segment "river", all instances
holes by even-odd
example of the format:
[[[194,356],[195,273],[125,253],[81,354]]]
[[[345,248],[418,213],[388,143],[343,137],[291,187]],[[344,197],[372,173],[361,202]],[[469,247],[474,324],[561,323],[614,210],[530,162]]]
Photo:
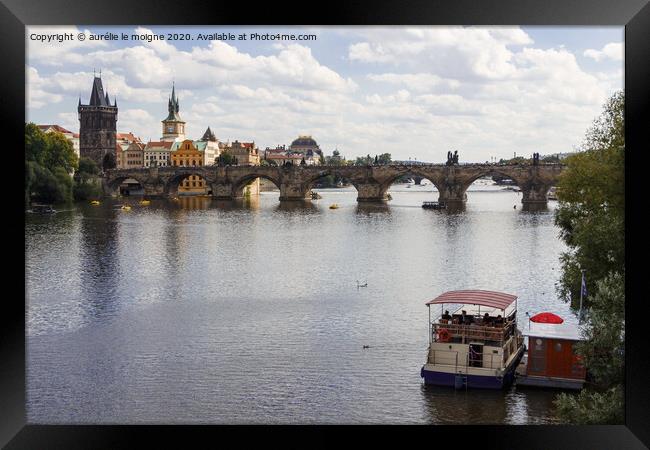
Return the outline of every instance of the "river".
[[[552,311],[575,324],[569,305],[558,299],[554,286],[559,277],[559,255],[566,249],[553,222],[554,201],[538,213],[522,211],[520,194],[479,180],[469,188],[467,206],[461,211],[423,210],[421,201],[438,199],[431,186],[393,185],[388,205],[357,204],[355,188],[318,190],[322,199],[303,204],[279,203],[279,192],[266,192],[248,201],[222,202],[206,198],[159,199],[141,207],[133,196],[129,212],[114,207],[125,200],[108,200],[97,206],[78,204],[51,216],[26,215],[27,399],[28,422],[48,424],[313,423],[539,424],[554,423],[552,412],[553,391],[512,387],[502,392],[423,386],[420,373],[427,351],[427,301],[450,289],[485,289],[517,294],[520,329],[526,324],[526,312]]]

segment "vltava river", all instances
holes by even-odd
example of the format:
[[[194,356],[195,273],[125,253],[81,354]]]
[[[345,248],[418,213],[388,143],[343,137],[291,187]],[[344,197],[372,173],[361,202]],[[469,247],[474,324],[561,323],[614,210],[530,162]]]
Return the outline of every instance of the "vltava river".
[[[450,289],[485,289],[517,294],[520,329],[526,325],[526,312],[552,311],[575,324],[568,305],[556,298],[555,285],[559,276],[559,254],[566,249],[553,222],[554,201],[542,212],[522,212],[520,194],[476,182],[470,189],[464,212],[422,210],[422,201],[438,199],[431,187],[393,185],[388,205],[357,205],[355,189],[319,190],[323,198],[303,205],[280,204],[277,192],[264,193],[249,202],[220,202],[205,197],[155,201],[142,207],[131,197],[132,211],[114,210],[122,200],[105,201],[98,207],[82,204],[51,216],[26,215],[27,410],[30,423],[298,423],[391,423],[526,424],[552,423],[553,391],[516,388],[501,392],[423,386],[419,373],[427,351],[427,301]],[[340,209],[327,208],[337,202]]]

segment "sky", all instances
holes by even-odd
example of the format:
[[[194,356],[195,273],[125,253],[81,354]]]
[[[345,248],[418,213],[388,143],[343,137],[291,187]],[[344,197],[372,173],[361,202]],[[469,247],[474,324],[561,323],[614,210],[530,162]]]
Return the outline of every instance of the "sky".
[[[167,103],[174,82],[188,139],[200,139],[208,125],[220,141],[254,141],[260,149],[289,144],[300,135],[312,135],[326,155],[337,149],[345,158],[390,153],[393,159],[444,162],[448,151],[458,151],[460,162],[481,162],[521,155],[564,153],[577,150],[588,128],[612,93],[623,88],[624,27],[461,27],[439,26],[328,27],[119,26],[111,27],[77,26],[54,27],[28,26],[26,36],[26,67],[27,121],[43,124],[57,124],[78,133],[77,103],[88,104],[95,70],[112,102],[117,96],[119,132],[132,132],[145,141],[161,139],[161,122],[167,115]],[[315,35],[313,40],[264,39],[265,35]],[[70,32],[73,40],[57,41],[55,36]],[[165,40],[133,40],[163,34]],[[114,32],[117,40],[93,39]]]

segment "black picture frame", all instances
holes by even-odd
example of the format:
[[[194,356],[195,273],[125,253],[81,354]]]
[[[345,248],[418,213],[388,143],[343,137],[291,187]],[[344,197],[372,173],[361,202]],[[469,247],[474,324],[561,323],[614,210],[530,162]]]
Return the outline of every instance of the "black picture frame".
[[[209,447],[223,446],[226,438],[238,439],[236,446],[269,445],[273,442],[290,448],[341,445],[340,433],[362,434],[364,446],[385,442],[392,435],[402,438],[415,438],[423,444],[435,446],[446,440],[488,448],[565,449],[637,449],[650,447],[649,378],[648,338],[644,331],[648,310],[641,264],[635,264],[634,259],[642,259],[640,244],[645,236],[637,230],[643,227],[643,152],[650,150],[645,132],[649,125],[650,81],[650,6],[647,0],[612,1],[608,0],[449,0],[439,1],[413,0],[394,2],[383,0],[294,5],[237,3],[228,5],[209,1],[134,0],[51,0],[45,3],[4,0],[0,7],[0,31],[3,59],[0,87],[1,121],[4,139],[6,186],[20,186],[22,161],[18,150],[24,147],[25,95],[25,25],[165,25],[231,24],[370,25],[612,25],[625,26],[626,214],[626,415],[625,426],[372,426],[362,427],[328,426],[51,426],[26,424],[25,405],[25,309],[25,284],[14,294],[6,294],[2,303],[0,393],[0,443],[8,449],[37,448],[132,448],[145,446],[194,448],[187,440],[204,439]],[[7,196],[12,199],[4,220],[5,242],[13,244],[4,264],[17,275],[5,278],[5,287],[19,285],[20,272],[24,278],[24,248],[14,236],[24,232],[24,205],[17,192],[8,191]]]

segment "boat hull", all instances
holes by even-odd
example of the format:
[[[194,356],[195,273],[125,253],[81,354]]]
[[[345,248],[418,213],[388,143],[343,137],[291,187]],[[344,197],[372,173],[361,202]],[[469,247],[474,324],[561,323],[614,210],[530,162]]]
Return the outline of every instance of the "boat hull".
[[[461,387],[485,389],[502,389],[508,387],[514,382],[515,370],[523,354],[523,348],[521,348],[518,354],[504,371],[502,376],[495,376],[494,373],[482,375],[480,374],[460,374],[465,380]],[[426,369],[426,365],[421,368],[421,375],[426,385],[433,385],[454,387],[458,388],[457,374],[452,372],[439,371]]]

